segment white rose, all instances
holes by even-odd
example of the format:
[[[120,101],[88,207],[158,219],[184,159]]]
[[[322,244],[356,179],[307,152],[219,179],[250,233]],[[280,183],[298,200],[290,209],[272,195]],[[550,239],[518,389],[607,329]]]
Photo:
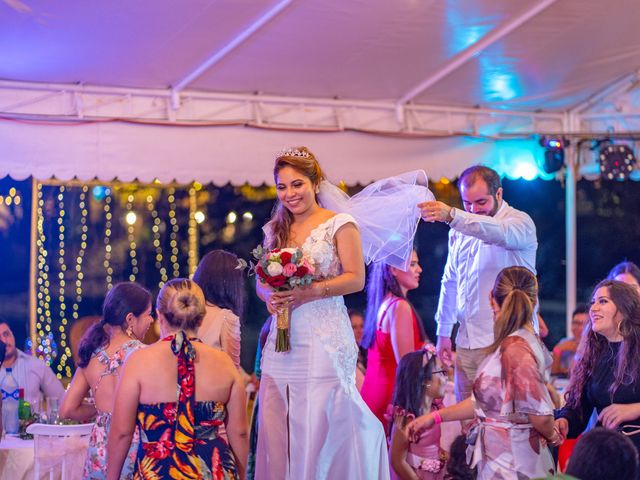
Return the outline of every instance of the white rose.
[[[281,264],[274,262],[272,262],[268,264],[267,270],[270,276],[277,276],[283,273],[283,268]]]

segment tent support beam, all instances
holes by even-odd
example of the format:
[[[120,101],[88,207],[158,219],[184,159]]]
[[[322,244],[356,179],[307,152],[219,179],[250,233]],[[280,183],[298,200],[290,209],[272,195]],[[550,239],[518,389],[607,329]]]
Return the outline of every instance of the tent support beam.
[[[401,105],[408,102],[462,66],[475,56],[481,53],[490,46],[521,26],[536,16],[542,11],[558,0],[542,0],[516,17],[489,32],[479,40],[457,54],[438,71],[433,74],[408,92],[396,102]]]
[[[200,65],[173,86],[172,91],[173,102],[174,106],[176,102],[175,96],[187,86],[234,50],[275,17],[291,4],[293,0],[282,0],[270,8],[261,16],[220,49],[216,51],[211,55]]]
[[[371,133],[434,136],[466,135],[477,136],[483,126],[504,122],[505,128],[491,136],[515,135],[520,138],[528,136],[533,132],[562,132],[564,113],[438,106],[434,105],[398,105],[393,101],[377,101],[330,99],[265,95],[185,91],[179,94],[165,89],[134,89],[88,85],[50,84],[4,81],[0,80],[0,114],[5,118],[64,122],[73,121],[127,121],[182,125],[244,125],[293,130],[307,129],[331,132],[355,130]]]
[[[567,149],[567,158],[565,188],[565,229],[566,243],[565,247],[566,263],[566,336],[571,337],[571,328],[572,314],[576,306],[577,274],[577,229],[576,198],[577,176],[579,166],[578,163],[578,149],[574,140]],[[569,113],[566,117],[565,122],[565,131],[570,132],[579,130],[579,120],[576,114]]]
[[[582,114],[589,109],[594,106],[605,101],[610,98],[614,98],[625,93],[633,87],[640,79],[640,68],[634,72],[617,79],[613,82],[608,84],[603,88],[589,97],[588,99],[572,108],[569,113]]]

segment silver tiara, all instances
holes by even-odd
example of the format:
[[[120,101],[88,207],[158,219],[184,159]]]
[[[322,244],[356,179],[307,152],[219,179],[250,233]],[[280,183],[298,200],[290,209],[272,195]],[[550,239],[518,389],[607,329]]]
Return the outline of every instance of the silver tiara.
[[[278,153],[278,157],[298,157],[309,158],[310,156],[308,152],[297,149],[289,148],[285,148]]]

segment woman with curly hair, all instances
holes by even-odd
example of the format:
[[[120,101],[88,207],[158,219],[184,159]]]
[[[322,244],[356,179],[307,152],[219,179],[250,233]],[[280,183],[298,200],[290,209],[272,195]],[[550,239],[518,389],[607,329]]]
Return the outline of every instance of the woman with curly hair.
[[[617,430],[630,437],[640,451],[640,375],[640,296],[635,288],[623,282],[614,280],[605,280],[596,285],[589,310],[590,321],[585,328],[567,392],[565,407],[556,413],[556,425],[563,438],[575,438],[584,431],[594,407],[598,414],[598,424],[608,429]]]

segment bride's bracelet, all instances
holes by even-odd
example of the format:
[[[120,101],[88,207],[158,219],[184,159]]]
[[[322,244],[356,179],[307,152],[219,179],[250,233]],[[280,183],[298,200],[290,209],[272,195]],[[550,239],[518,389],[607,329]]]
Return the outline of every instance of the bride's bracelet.
[[[324,288],[322,296],[322,298],[326,298],[329,297],[329,288],[328,283],[326,280],[324,283]]]

